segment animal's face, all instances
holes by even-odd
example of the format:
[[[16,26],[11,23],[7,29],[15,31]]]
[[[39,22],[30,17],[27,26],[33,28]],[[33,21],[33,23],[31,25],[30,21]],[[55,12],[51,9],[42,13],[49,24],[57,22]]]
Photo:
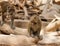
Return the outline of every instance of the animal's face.
[[[8,2],[5,1],[1,2],[1,7],[3,11],[5,10],[6,11],[10,9],[13,9],[13,6]]]
[[[31,23],[31,29],[32,27],[34,31],[35,31],[40,28],[41,24],[41,21],[40,21],[38,16],[32,16],[30,23]]]
[[[37,16],[35,16],[30,19],[32,19],[31,21],[35,26],[39,21],[39,17]]]

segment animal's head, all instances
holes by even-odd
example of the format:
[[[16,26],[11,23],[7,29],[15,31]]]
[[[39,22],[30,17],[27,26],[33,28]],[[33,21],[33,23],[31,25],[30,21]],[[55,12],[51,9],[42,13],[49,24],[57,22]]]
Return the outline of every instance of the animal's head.
[[[38,24],[40,20],[39,17],[40,16],[34,15],[36,16],[32,16],[30,21],[32,21],[30,22],[34,25]]]

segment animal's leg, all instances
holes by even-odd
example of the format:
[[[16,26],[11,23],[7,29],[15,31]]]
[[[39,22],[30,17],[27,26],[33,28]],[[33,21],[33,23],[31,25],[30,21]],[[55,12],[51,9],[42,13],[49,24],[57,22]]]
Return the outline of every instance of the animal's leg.
[[[33,36],[33,31],[31,27],[29,30],[29,34],[32,38]]]
[[[2,17],[1,26],[5,23],[5,17],[4,13],[2,13]]]
[[[37,34],[38,39],[40,39],[40,30],[38,30],[36,36]]]
[[[38,29],[37,34],[38,39],[42,40],[43,38],[44,37],[40,36],[40,31]]]
[[[15,29],[14,22],[14,15],[15,14],[11,15],[11,28],[14,29]]]
[[[33,31],[31,29],[31,33],[30,36],[33,37],[34,37]]]

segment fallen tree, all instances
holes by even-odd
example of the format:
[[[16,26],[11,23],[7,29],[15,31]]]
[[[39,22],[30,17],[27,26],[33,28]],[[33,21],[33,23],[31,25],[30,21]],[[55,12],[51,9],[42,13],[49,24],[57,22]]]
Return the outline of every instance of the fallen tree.
[[[60,21],[56,21],[54,22],[53,22],[49,24],[48,25],[45,29],[45,31],[49,32],[52,31],[56,31],[60,26]]]
[[[29,35],[27,29],[23,29],[21,28],[15,27],[15,29],[11,29],[11,27],[7,24],[2,25],[4,26],[0,26],[0,31],[6,34],[10,34],[21,35],[27,35],[28,36]]]
[[[54,21],[57,19],[53,19],[45,28],[41,29],[41,35],[44,35],[49,32],[57,32],[57,35],[60,35],[60,31],[56,29],[60,29],[60,20]]]
[[[2,45],[7,46],[30,46],[35,45],[36,41],[37,43],[36,39],[29,37],[21,35],[0,35],[0,45],[4,46]]]

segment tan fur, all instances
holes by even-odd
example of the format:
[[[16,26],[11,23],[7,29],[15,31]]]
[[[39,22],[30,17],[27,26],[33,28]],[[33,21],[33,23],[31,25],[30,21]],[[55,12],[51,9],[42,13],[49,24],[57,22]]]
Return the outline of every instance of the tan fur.
[[[0,4],[2,11],[1,10],[2,14],[2,21],[1,25],[3,25],[4,22],[5,24],[5,19],[7,15],[9,15],[11,16],[11,27],[13,28],[14,17],[15,15],[15,10],[13,5],[6,1],[2,1],[4,2],[0,2]],[[8,11],[8,14],[7,13]]]
[[[35,33],[39,32],[38,33],[37,35],[41,34],[40,33],[41,27],[41,19],[40,21],[39,16],[35,15],[36,16],[32,16],[28,26],[28,31],[30,35],[34,32],[37,32]],[[31,30],[32,27],[33,30]],[[30,32],[33,31],[32,33]],[[34,25],[34,23],[35,23],[35,24]]]

